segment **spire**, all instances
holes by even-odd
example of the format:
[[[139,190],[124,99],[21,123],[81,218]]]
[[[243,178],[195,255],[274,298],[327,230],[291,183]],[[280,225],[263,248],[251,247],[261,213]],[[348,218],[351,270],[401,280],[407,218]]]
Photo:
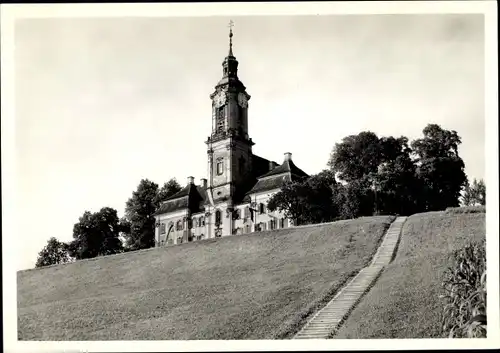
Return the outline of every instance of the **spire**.
[[[229,37],[229,52],[228,56],[233,56],[232,47],[232,39],[233,35],[232,28],[234,25],[234,23],[231,19],[228,26],[230,28]]]
[[[232,27],[234,26],[234,22],[231,20],[229,23],[228,27],[230,28],[229,35],[229,51],[228,56],[224,59],[223,66],[223,73],[224,77],[235,78],[237,78],[238,61],[236,59],[233,54],[232,45],[232,40],[233,34]]]

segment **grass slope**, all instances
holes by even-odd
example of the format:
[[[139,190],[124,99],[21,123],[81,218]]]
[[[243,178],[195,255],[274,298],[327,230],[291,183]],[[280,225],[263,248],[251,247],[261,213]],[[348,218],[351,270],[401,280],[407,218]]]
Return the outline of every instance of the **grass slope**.
[[[398,252],[394,260],[386,269],[373,287],[351,314],[334,338],[424,338],[441,337],[441,317],[443,306],[438,297],[441,293],[441,282],[444,270],[450,263],[450,256],[453,251],[466,245],[470,240],[479,241],[485,238],[485,213],[471,213],[434,212],[414,215],[408,218],[404,226]]]
[[[23,340],[117,340],[214,339],[263,339],[285,337],[316,307],[369,262],[393,217],[370,217],[324,225],[265,232],[186,244],[174,247],[155,249],[100,258],[47,268],[18,272],[18,339]]]

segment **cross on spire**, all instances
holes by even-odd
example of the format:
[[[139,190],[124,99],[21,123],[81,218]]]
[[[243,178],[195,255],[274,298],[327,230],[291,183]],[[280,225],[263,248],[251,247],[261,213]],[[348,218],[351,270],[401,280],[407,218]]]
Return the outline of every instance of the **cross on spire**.
[[[233,56],[232,47],[232,39],[233,35],[232,28],[234,26],[234,22],[231,20],[230,19],[228,26],[230,28],[229,39],[230,39],[229,46],[229,56]]]

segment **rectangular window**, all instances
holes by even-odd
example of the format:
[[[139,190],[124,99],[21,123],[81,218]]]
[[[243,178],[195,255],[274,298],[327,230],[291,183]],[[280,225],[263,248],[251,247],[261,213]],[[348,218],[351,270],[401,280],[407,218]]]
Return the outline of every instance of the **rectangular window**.
[[[222,175],[223,173],[224,164],[222,160],[220,161],[218,161],[216,166],[217,174],[218,175]]]
[[[166,225],[165,223],[161,223],[160,229],[160,233],[163,234],[167,233],[166,232]]]
[[[283,218],[280,219],[280,223],[279,227],[281,228],[285,228],[285,219]]]

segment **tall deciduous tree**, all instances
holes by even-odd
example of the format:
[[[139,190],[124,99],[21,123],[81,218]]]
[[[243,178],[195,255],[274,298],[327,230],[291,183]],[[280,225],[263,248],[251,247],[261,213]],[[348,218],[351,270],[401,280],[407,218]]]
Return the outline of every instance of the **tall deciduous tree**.
[[[390,137],[381,139],[381,143],[383,152],[383,161],[379,166],[377,173],[373,175],[375,198],[375,208],[379,214],[393,214],[408,215],[418,211],[421,203],[420,198],[421,185],[416,174],[416,166],[411,157],[411,150],[408,145],[408,139],[404,137],[397,138]]]
[[[280,191],[272,196],[268,203],[268,207],[271,211],[278,210],[284,213],[287,218],[293,219],[296,225],[330,221],[337,214],[336,205],[332,203],[332,190],[336,187],[336,182],[333,174],[329,171],[324,171],[305,180],[286,184]]]
[[[108,207],[104,207],[98,212],[92,213],[86,210],[78,222],[74,225],[73,234],[74,239],[69,245],[70,254],[77,259],[93,258],[99,256],[108,255],[118,253],[124,249],[119,236],[122,230],[122,226],[115,209]]]
[[[365,131],[358,134],[345,137],[341,143],[337,143],[334,147],[329,160],[328,165],[331,169],[337,175],[339,179],[348,183],[352,181],[359,180],[368,175],[377,171],[377,169],[383,157],[381,144],[379,139],[375,133],[369,131]]]
[[[155,243],[154,238],[155,223],[153,215],[157,208],[159,200],[158,195],[158,185],[150,180],[142,179],[139,184],[136,191],[133,192],[132,196],[126,203],[125,216],[130,225],[130,232],[125,235],[127,239],[127,246],[133,250],[143,249],[153,247]]]
[[[158,207],[161,202],[165,201],[165,200],[181,190],[180,184],[176,181],[175,177],[164,183],[164,184],[162,188],[159,189],[155,201],[156,206]]]
[[[486,187],[484,182],[482,179],[478,181],[475,178],[471,186],[467,180],[464,190],[462,198],[462,204],[465,206],[486,205]]]
[[[70,255],[68,251],[68,244],[58,241],[55,237],[51,237],[48,241],[47,245],[39,252],[36,264],[37,268],[51,265],[60,264],[66,263],[71,261]]]
[[[417,174],[423,187],[422,192],[424,203],[423,207],[425,211],[443,210],[448,207],[455,207],[459,205],[460,193],[466,182],[466,176],[464,170],[465,165],[458,153],[458,147],[462,141],[456,131],[450,131],[443,129],[438,124],[429,124],[424,128],[423,133],[424,137],[413,141],[412,148],[417,159]]]

